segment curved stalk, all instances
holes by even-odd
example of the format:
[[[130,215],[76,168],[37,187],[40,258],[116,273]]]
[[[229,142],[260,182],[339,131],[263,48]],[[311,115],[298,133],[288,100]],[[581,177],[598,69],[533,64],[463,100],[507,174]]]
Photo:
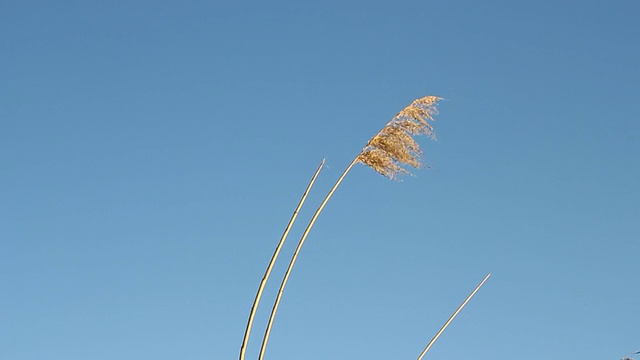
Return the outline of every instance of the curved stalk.
[[[265,331],[261,348],[259,355],[259,360],[263,360],[266,348],[275,316],[277,312],[284,289],[288,281],[290,274],[297,259],[299,252],[315,222],[326,204],[352,167],[360,160],[356,157],[347,167],[331,189],[315,212],[303,234],[296,248],[282,281],[275,301],[271,312],[267,327]]]
[[[297,206],[274,252],[261,281],[251,309],[240,352],[239,360],[244,360],[247,346],[249,339],[256,311],[266,284],[282,247],[295,220],[311,189],[325,162],[325,159],[323,159],[313,176]]]
[[[489,272],[485,277],[476,287],[471,293],[450,317],[436,334],[427,345],[417,359],[417,360],[421,360],[435,342],[458,314],[471,299],[475,294],[483,285],[491,275]]]

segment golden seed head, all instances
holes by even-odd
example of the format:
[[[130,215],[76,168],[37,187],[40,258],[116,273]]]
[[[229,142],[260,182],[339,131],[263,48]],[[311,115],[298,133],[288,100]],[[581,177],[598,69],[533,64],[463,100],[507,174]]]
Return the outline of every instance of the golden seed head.
[[[358,156],[357,160],[369,166],[382,175],[394,180],[398,174],[408,174],[409,172],[401,166],[406,165],[416,168],[422,166],[421,158],[422,152],[412,135],[419,135],[423,134],[435,139],[432,125],[428,121],[435,121],[433,116],[437,114],[437,103],[441,98],[434,96],[428,96],[415,100],[393,117],[391,121],[377,134],[369,141]]]

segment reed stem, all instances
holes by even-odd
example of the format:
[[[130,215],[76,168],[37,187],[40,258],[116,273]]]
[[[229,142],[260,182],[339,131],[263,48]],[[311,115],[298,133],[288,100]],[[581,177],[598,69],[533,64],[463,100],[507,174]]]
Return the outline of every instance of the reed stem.
[[[280,251],[284,244],[291,228],[297,217],[300,209],[303,205],[316,179],[325,163],[325,159],[323,159],[309,183],[304,193],[292,215],[291,219],[287,225],[283,234],[273,254],[261,281],[251,309],[240,352],[239,360],[244,360],[247,346],[252,328],[255,315],[263,292],[267,281],[270,275]]]
[[[483,285],[491,275],[489,272],[485,277],[476,287],[471,293],[464,301],[449,318],[427,345],[417,359],[417,360],[421,360],[435,342],[449,325],[458,314],[471,299],[475,294]]]
[[[259,356],[259,360],[263,360],[272,327],[280,302],[283,292],[299,253],[304,243],[316,220],[331,197],[343,180],[347,174],[358,161],[359,163],[357,156],[347,167],[326,196],[315,212],[304,232],[297,246],[281,283],[276,299],[274,303],[263,339]]]

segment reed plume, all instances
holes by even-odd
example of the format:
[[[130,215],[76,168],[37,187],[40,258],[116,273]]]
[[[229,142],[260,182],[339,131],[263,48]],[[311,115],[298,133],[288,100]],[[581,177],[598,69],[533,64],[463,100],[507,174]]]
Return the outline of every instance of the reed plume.
[[[427,96],[413,101],[410,105],[402,110],[377,134],[371,138],[360,154],[356,157],[355,162],[360,162],[372,168],[382,175],[394,180],[398,174],[406,174],[410,173],[401,165],[406,165],[416,168],[422,166],[421,158],[422,152],[414,137],[416,135],[426,135],[435,140],[434,127],[428,122],[434,120],[433,116],[437,113],[436,103],[442,98],[431,96]]]
[[[415,100],[392,118],[366,145],[363,149],[347,167],[330,190],[315,212],[303,233],[293,254],[278,291],[264,335],[258,359],[263,360],[272,327],[281,299],[283,292],[300,251],[306,239],[316,220],[331,197],[346,176],[355,164],[361,163],[370,167],[387,178],[396,179],[399,174],[408,174],[407,166],[417,168],[422,166],[421,156],[422,152],[419,146],[413,137],[417,135],[426,135],[435,139],[433,128],[429,122],[434,121],[434,117],[437,113],[437,103],[441,98],[434,96],[427,96]]]
[[[249,339],[254,319],[264,288],[273,268],[281,249],[285,242],[289,232],[298,215],[300,209],[303,205],[306,199],[308,194],[311,189],[325,162],[325,160],[323,159],[309,183],[290,219],[268,265],[264,275],[261,281],[251,309],[242,344],[240,354],[240,360],[244,360]]]

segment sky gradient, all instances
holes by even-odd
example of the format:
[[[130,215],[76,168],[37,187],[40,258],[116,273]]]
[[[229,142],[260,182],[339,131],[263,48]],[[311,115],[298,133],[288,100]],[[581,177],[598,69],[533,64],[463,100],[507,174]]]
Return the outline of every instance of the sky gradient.
[[[427,95],[443,96],[435,127],[437,141],[419,138],[428,167],[393,182],[358,164],[328,204],[302,250],[276,318],[266,358],[281,360],[414,359],[460,302],[489,271],[493,275],[424,359],[617,359],[639,349],[640,157],[640,4],[635,1],[394,1],[237,1],[22,1],[0,3],[0,360],[129,359],[237,359],[252,300],[268,260],[312,173],[324,157],[327,162],[286,244],[258,313],[247,357],[255,359],[272,299],[293,247],[322,197],[371,136],[413,99]]]

